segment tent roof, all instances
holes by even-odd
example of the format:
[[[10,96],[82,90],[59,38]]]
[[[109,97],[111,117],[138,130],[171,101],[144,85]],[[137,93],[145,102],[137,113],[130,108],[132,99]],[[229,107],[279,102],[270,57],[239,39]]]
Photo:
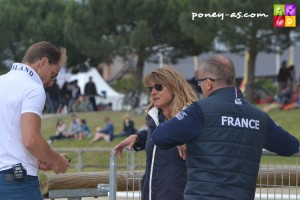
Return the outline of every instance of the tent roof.
[[[85,85],[89,80],[89,77],[92,77],[94,83],[95,83],[98,95],[103,95],[101,94],[106,93],[106,97],[105,99],[101,98],[98,102],[103,103],[112,103],[112,109],[115,110],[122,110],[122,106],[124,95],[115,91],[102,77],[99,73],[95,68],[91,68],[86,72],[80,72],[76,74],[72,74],[69,78],[68,81],[70,82],[76,80],[78,81],[78,85],[80,88],[82,94],[84,93],[84,89]]]
[[[115,91],[101,76],[98,71],[94,68],[90,68],[87,72],[80,72],[74,75],[71,75],[70,79],[69,77],[69,81],[73,81],[76,80],[78,81],[78,85],[80,88],[82,93],[84,92],[84,88],[86,83],[89,82],[89,77],[93,77],[92,78],[96,86],[98,94],[100,94],[100,95],[104,92],[106,92],[106,95],[109,97],[113,96],[116,97],[123,97],[124,95]]]

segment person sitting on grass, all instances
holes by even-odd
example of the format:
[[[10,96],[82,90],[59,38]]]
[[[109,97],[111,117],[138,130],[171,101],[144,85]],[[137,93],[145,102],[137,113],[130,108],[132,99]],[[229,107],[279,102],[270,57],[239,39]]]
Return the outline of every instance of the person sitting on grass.
[[[85,119],[81,119],[80,122],[81,126],[81,130],[78,135],[77,133],[75,136],[75,137],[77,140],[81,140],[85,138],[89,138],[91,135],[90,129],[88,125],[87,124]]]
[[[103,139],[108,142],[112,141],[114,138],[114,126],[109,117],[105,117],[104,119],[105,125],[102,129],[99,127],[96,128],[96,130],[94,138],[89,142],[90,144],[95,142],[101,139]]]
[[[71,116],[72,119],[70,123],[68,132],[66,137],[69,138],[75,138],[79,137],[77,135],[80,133],[81,129],[80,121],[76,114],[74,113],[72,113]]]
[[[56,134],[54,136],[50,136],[49,140],[48,141],[49,144],[53,143],[54,141],[66,138],[67,127],[63,120],[61,119],[60,118],[57,122],[56,127]]]
[[[127,137],[131,135],[132,134],[136,133],[137,131],[134,125],[134,121],[131,118],[130,114],[127,113],[123,118],[123,128],[122,132],[116,135],[115,134],[115,138],[120,137],[125,137],[125,136]]]
[[[275,109],[284,111],[293,109],[297,109],[300,108],[300,84],[299,84],[295,86],[294,86],[293,90],[290,95],[290,97],[286,99],[287,100],[283,102],[281,101],[276,101],[271,104],[266,105],[263,109],[265,112],[269,112]]]

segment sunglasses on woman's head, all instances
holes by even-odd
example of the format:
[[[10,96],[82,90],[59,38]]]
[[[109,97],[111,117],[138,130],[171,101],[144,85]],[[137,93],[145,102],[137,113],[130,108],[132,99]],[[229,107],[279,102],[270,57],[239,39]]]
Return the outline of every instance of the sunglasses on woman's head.
[[[156,83],[158,84],[154,84],[153,87],[147,87],[149,95],[150,93],[151,95],[151,93],[153,89],[153,88],[157,91],[162,91],[164,86],[165,85],[160,84]]]

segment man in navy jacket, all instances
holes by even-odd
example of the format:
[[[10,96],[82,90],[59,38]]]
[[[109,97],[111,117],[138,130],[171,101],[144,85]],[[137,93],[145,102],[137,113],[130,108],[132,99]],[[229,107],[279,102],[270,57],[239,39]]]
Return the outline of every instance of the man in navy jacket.
[[[276,153],[282,156],[290,156],[299,151],[299,141],[293,136],[283,129],[270,118],[267,113],[260,110],[246,101],[241,91],[235,87],[235,70],[233,62],[228,58],[222,55],[213,55],[203,62],[199,69],[197,80],[205,98],[195,102],[177,115],[177,116],[159,125],[154,131],[152,138],[153,142],[161,148],[167,149],[182,144],[186,143],[188,150],[188,157],[187,161],[188,173],[188,179],[184,194],[185,200],[194,200],[198,199],[205,200],[225,199],[244,200],[253,200],[255,196],[256,183],[256,179],[259,169],[260,160],[263,148]]]

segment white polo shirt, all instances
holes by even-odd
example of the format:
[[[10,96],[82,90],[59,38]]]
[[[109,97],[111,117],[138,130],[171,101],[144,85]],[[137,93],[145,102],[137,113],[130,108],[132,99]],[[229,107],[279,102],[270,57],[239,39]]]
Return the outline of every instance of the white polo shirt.
[[[38,114],[41,118],[46,98],[45,92],[42,81],[36,72],[30,67],[24,64],[18,63],[14,63],[10,71],[6,74],[0,76],[0,149],[0,171],[10,168],[15,164],[22,163],[26,170],[28,175],[36,176],[38,171],[37,160],[24,146],[22,143],[22,137],[20,120],[21,114],[29,112]]]

